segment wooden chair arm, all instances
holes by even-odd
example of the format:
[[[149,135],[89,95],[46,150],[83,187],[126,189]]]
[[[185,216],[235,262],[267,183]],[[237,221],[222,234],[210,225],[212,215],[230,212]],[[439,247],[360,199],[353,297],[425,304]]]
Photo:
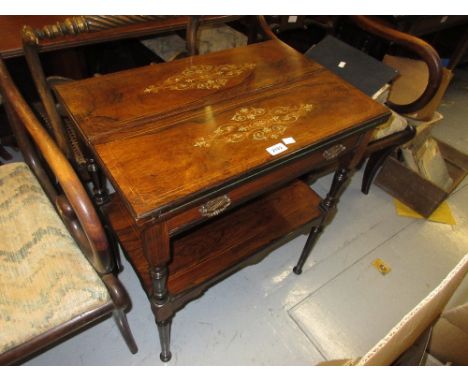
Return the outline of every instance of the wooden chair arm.
[[[15,86],[2,59],[0,57],[0,90],[8,106],[9,114],[14,116],[12,120],[16,131],[24,127],[27,130],[58,181],[67,199],[57,197],[55,203],[64,220],[68,220],[68,225],[74,225],[79,232],[81,228],[84,241],[81,246],[89,260],[99,274],[109,273],[113,268],[113,259],[107,237],[92,203],[78,177],[64,155],[41,125]],[[73,214],[68,207],[67,202],[71,206]],[[75,214],[78,221],[72,221]]]
[[[404,105],[396,104],[389,102],[388,106],[396,112],[406,114],[418,111],[422,108],[433,98],[441,83],[442,75],[442,67],[440,58],[438,54],[432,46],[421,39],[406,33],[401,32],[391,27],[386,25],[382,22],[373,18],[365,16],[351,16],[351,20],[362,29],[372,34],[394,43],[403,47],[418,55],[427,65],[429,73],[428,83],[424,91],[419,98],[408,104]]]
[[[258,23],[262,31],[267,39],[272,40],[282,41],[277,36],[271,29],[268,23],[263,15],[258,15],[260,16],[257,16]]]

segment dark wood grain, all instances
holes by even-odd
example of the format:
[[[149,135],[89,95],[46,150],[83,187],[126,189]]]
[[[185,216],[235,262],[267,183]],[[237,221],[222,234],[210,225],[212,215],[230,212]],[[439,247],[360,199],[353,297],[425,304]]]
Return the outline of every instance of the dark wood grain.
[[[255,200],[211,222],[192,232],[174,240],[173,245],[173,260],[169,267],[168,289],[173,294],[177,294],[201,284],[253,254],[320,216],[319,203],[321,198],[304,183],[297,181],[266,196]]]
[[[234,180],[250,171],[294,155],[302,149],[325,142],[332,137],[350,132],[370,121],[378,123],[388,118],[388,110],[370,99],[337,77],[283,44],[271,41],[246,47],[177,61],[160,69],[149,67],[57,86],[60,98],[85,138],[93,148],[102,166],[130,208],[135,218],[156,215],[169,204],[176,204],[198,192],[215,187],[229,180]],[[145,87],[156,83],[151,74],[162,80],[162,76],[180,72],[186,65],[205,64],[239,64],[257,62],[251,74],[226,83],[227,89],[206,90],[192,89],[186,91],[162,90],[155,94],[144,94]],[[310,110],[304,112],[280,134],[256,140],[250,136],[241,142],[227,142],[222,137],[213,139],[209,147],[195,147],[201,139],[212,139],[218,127],[231,123],[242,110],[264,110],[266,114],[282,108],[292,108],[310,106]],[[297,143],[284,153],[273,158],[265,149],[288,136],[293,136]]]
[[[145,36],[158,33],[158,31],[182,30],[186,28],[188,21],[188,16],[175,16],[152,22],[130,25],[92,33],[84,33],[78,36],[68,36],[50,40],[45,40],[40,45],[39,50],[43,52],[69,48],[95,43],[119,40],[123,37],[128,38]],[[0,16],[0,29],[2,33],[2,39],[0,39],[0,50],[2,57],[7,58],[15,57],[23,55],[21,36],[22,27],[26,25],[36,28],[41,28],[47,25],[53,24],[64,21],[69,16],[61,15],[38,15],[34,16],[16,15],[5,16]],[[227,21],[238,18],[240,16],[213,16],[203,16],[202,23],[213,23],[221,21]]]
[[[324,69],[318,64],[310,61],[287,45],[273,41],[202,55],[161,64],[149,66],[56,86],[58,95],[84,136],[92,143],[103,142],[116,139],[121,131],[126,136],[144,133],[149,127],[137,128],[154,121],[150,128],[154,129],[156,124],[159,128],[187,117],[186,113],[208,106],[213,107],[219,100],[234,99],[242,94],[242,98],[265,89],[278,88],[302,78],[313,72]],[[215,79],[227,79],[227,84],[211,88],[195,73],[192,78],[197,85],[206,85],[206,88],[196,88],[184,90],[176,90],[164,87],[164,81],[174,76],[183,77],[184,70],[201,66],[213,68],[205,73]],[[235,65],[241,73],[227,77],[214,74],[226,65]],[[152,92],[144,92],[153,86],[158,89]],[[174,119],[166,119],[173,114]]]
[[[251,180],[248,180],[239,185],[218,188],[216,191],[197,200],[198,204],[191,208],[181,207],[162,215],[163,219],[167,219],[169,232],[173,235],[207,219],[200,214],[200,205],[207,201],[220,195],[227,195],[232,202],[231,209],[246,201],[254,197],[279,187],[287,183],[308,173],[311,168],[318,169],[322,167],[327,166],[330,162],[324,158],[324,152],[334,145],[328,144],[321,148],[317,149],[314,153],[310,154],[272,170],[268,171],[260,177],[255,177]],[[342,156],[355,149],[360,142],[362,136],[354,135],[343,139],[339,141],[346,149],[339,154]],[[332,162],[336,163],[336,157]]]
[[[173,239],[172,258],[169,264],[168,290],[172,295],[180,293],[206,281],[279,239],[319,217],[320,213],[318,208],[320,197],[304,183],[297,181],[269,194],[265,197],[254,200],[198,228]],[[150,265],[143,252],[140,242],[140,231],[118,197],[114,197],[111,203],[105,207],[108,218],[132,264],[136,269],[144,287],[149,295],[152,290],[152,281],[148,270]]]

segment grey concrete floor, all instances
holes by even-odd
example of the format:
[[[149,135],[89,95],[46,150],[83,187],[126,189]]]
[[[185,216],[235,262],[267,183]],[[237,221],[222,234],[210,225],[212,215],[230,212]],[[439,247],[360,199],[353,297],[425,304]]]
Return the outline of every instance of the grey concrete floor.
[[[172,345],[173,359],[166,365],[314,365],[323,360],[361,356],[373,346],[407,312],[437,285],[468,250],[468,178],[461,184],[448,200],[458,224],[453,226],[397,216],[391,197],[374,185],[367,197],[360,192],[361,172],[357,172],[340,201],[337,215],[321,237],[310,257],[301,277],[291,273],[306,238],[303,234],[280,246],[260,263],[246,268],[210,289],[205,295],[189,304],[175,316],[172,329]],[[163,365],[159,359],[159,340],[149,304],[130,265],[124,259],[124,270],[120,278],[127,288],[133,303],[128,318],[140,350],[135,356],[129,353],[113,321],[106,320],[28,361],[25,365]],[[458,71],[439,110],[445,116],[433,133],[439,138],[466,152],[468,148],[468,69]],[[383,259],[393,270],[383,277],[370,263],[377,258]],[[328,176],[319,180],[313,187],[323,196],[328,189],[332,177]]]

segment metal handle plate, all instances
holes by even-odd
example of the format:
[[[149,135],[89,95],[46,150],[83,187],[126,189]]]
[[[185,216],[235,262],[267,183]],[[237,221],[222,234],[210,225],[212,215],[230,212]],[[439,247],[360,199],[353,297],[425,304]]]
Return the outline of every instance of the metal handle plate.
[[[341,144],[337,144],[337,145],[331,147],[323,152],[323,156],[326,160],[330,160],[335,158],[342,152],[346,150],[346,148],[345,146]]]
[[[228,208],[231,204],[231,199],[227,195],[223,195],[209,201],[202,205],[199,209],[200,214],[204,217],[210,217],[217,216]]]

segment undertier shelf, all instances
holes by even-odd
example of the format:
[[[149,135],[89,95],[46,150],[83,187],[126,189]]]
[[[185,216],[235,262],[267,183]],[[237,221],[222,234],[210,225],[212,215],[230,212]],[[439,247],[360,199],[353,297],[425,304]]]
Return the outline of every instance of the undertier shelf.
[[[173,296],[191,289],[212,279],[256,253],[303,226],[320,217],[320,197],[306,184],[300,181],[295,181],[275,191],[268,193],[205,223],[172,239],[172,260],[169,265],[168,290]],[[130,216],[117,197],[114,197],[105,209],[111,225],[130,261],[134,267],[147,293],[151,292],[152,286],[148,271],[149,267],[139,240],[140,232],[134,227]]]

